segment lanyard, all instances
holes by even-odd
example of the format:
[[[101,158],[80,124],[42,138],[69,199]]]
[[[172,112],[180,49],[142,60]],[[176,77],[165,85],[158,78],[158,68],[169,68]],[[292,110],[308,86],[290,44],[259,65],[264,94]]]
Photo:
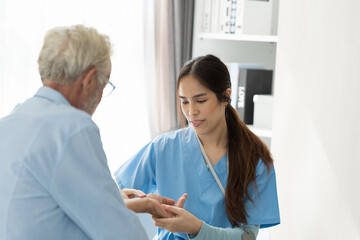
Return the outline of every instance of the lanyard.
[[[200,140],[196,134],[196,136],[198,141],[202,154],[206,161],[210,169],[210,170],[218,185],[225,197],[225,192],[224,188],[217,175],[208,157]],[[229,165],[228,162],[228,157],[227,160],[227,166]]]
[[[212,174],[216,181],[224,196],[225,196],[225,192],[224,188],[219,179],[208,157],[200,140],[197,135],[196,135],[201,151],[212,173]],[[242,240],[255,240],[255,236],[253,232],[248,230],[241,222],[241,226],[244,230],[244,232],[242,236]],[[227,158],[227,166],[229,169],[229,164],[228,157]]]

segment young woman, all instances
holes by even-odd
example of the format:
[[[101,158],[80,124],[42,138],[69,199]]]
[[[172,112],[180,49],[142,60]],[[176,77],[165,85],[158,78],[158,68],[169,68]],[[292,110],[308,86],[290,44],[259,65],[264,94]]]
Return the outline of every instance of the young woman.
[[[159,136],[149,143],[115,172],[115,178],[121,188],[132,188],[139,189],[146,193],[157,191],[161,195],[177,200],[184,193],[189,194],[183,208],[163,206],[175,216],[171,218],[153,218],[158,229],[155,239],[254,239],[258,232],[259,228],[269,227],[280,223],[275,176],[272,157],[268,149],[262,141],[250,131],[246,125],[240,120],[236,111],[230,104],[231,88],[230,78],[226,65],[215,56],[207,55],[193,60],[185,64],[179,75],[177,82],[177,88],[179,116],[183,123],[182,112],[190,126],[179,130],[163,134]]]

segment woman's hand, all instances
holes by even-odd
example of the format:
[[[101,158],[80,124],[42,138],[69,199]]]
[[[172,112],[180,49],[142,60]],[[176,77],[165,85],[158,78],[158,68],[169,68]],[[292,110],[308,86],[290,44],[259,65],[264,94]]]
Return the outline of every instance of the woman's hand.
[[[149,208],[145,211],[153,216],[151,217],[162,218],[166,218],[174,216],[169,212],[165,210],[163,206],[167,206],[166,204],[162,204],[157,200],[150,198],[148,198],[146,199],[150,201],[149,204]],[[171,201],[175,202],[174,200]]]
[[[153,216],[152,217],[156,227],[162,228],[174,233],[175,232],[182,232],[190,234],[195,234],[196,236],[199,232],[201,228],[202,224],[201,220],[200,220],[193,215],[187,211],[185,209],[173,206],[163,205],[163,207],[167,212],[171,213],[173,217],[165,218],[160,218]]]
[[[182,195],[177,201],[175,205],[176,207],[183,208],[184,205],[188,195],[187,193],[186,193]]]
[[[148,213],[149,213],[153,216],[159,218],[163,217],[167,218],[170,217],[174,217],[174,213],[165,210],[163,206],[170,205],[174,205],[175,201],[172,199],[153,194],[152,193],[145,196],[148,198],[154,201],[153,203],[152,201],[153,206],[149,208]],[[185,193],[178,199],[175,205],[176,206],[180,208],[182,208],[185,202],[188,195],[189,194]]]

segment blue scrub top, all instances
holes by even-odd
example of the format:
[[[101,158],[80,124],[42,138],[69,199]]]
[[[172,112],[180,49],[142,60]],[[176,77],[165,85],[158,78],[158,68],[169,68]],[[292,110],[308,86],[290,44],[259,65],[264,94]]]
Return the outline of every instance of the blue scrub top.
[[[225,212],[225,199],[211,172],[206,167],[193,127],[187,128],[163,134],[157,137],[149,143],[117,170],[114,174],[117,182],[121,188],[132,188],[139,189],[147,193],[154,192],[156,189],[160,195],[177,200],[184,193],[188,193],[188,197],[184,206],[185,209],[201,220],[213,226],[220,227],[232,227]],[[248,189],[251,196],[255,204],[245,199],[245,205],[248,215],[247,219],[249,224],[254,225],[258,225],[262,228],[273,226],[280,223],[275,174],[274,168],[272,165],[269,174],[265,164],[260,160],[257,166],[256,174],[257,190],[253,188]],[[225,154],[219,162],[213,167],[224,187],[226,187],[228,175],[227,162],[227,154]],[[171,233],[163,229],[158,229],[158,239],[188,239],[186,234],[180,233]]]

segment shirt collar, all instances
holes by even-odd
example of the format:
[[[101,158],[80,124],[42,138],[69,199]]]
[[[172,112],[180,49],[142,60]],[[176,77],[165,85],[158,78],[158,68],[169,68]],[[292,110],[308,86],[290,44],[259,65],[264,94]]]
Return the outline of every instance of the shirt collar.
[[[37,92],[34,97],[37,97],[46,99],[53,102],[58,103],[69,105],[71,105],[70,104],[62,94],[54,89],[51,88],[46,86],[42,86]]]

